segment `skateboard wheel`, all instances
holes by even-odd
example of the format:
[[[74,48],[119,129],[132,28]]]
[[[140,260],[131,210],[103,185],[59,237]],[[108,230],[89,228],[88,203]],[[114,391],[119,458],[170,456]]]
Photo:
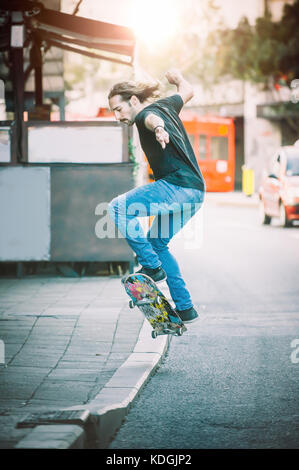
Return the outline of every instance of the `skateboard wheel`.
[[[130,299],[129,304],[129,306],[132,310],[135,306],[135,305],[132,299],[131,301]]]
[[[179,336],[182,336],[183,332],[183,329],[181,328],[179,328],[177,332],[178,337]]]
[[[152,332],[152,338],[155,339],[156,339],[158,335],[156,331],[154,329]]]

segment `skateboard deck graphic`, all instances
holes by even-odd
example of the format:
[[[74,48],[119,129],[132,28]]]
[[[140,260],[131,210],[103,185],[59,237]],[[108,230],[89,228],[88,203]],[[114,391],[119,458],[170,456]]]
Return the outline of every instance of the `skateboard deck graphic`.
[[[122,279],[123,284],[127,293],[131,299],[129,303],[130,308],[138,307],[144,315],[151,325],[153,329],[152,333],[152,337],[155,338],[159,335],[172,334],[172,335],[181,336],[187,329],[186,327],[178,315],[172,307],[164,295],[159,289],[153,280],[149,277],[143,274],[131,274]]]

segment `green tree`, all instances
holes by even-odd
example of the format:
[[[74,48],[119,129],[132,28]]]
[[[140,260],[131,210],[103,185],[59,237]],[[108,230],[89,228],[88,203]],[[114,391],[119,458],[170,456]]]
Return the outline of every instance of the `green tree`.
[[[213,57],[212,72],[213,81],[218,81],[223,75],[229,75],[236,79],[248,80],[255,83],[263,83],[267,87],[271,83],[289,84],[294,77],[299,77],[299,0],[297,0],[292,4],[286,4],[280,21],[274,23],[267,7],[263,17],[258,18],[254,26],[250,25],[246,17],[242,18],[235,30],[221,28],[209,34],[206,43],[204,62],[211,66],[211,52]]]

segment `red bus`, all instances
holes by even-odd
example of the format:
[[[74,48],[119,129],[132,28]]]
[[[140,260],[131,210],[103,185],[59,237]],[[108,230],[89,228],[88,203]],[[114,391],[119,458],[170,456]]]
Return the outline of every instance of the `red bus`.
[[[194,150],[199,165],[206,183],[207,192],[225,192],[234,190],[235,168],[235,129],[233,119],[214,116],[199,116],[191,111],[187,110],[182,112],[180,116],[183,122]]]
[[[210,115],[200,116],[194,111],[187,109],[181,111],[180,115],[195,153],[196,157],[204,178],[208,192],[226,192],[234,190],[235,182],[235,127],[233,119]],[[97,117],[113,118],[114,116],[111,111],[100,108]],[[153,181],[152,171],[148,164],[148,172],[149,180]]]

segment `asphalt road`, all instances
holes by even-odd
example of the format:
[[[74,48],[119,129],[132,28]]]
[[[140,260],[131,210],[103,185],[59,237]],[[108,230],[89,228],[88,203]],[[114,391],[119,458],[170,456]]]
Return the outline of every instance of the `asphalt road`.
[[[173,338],[169,352],[162,365],[143,390],[109,449],[178,449],[299,448],[299,286],[298,277],[299,255],[299,227],[281,228],[275,222],[270,226],[259,226],[256,208],[217,206],[211,203],[206,205],[203,214],[203,242],[199,248],[186,248],[186,241],[181,238],[173,241],[172,248],[178,259],[195,304],[201,313],[201,319],[188,327],[188,331],[180,338]]]

